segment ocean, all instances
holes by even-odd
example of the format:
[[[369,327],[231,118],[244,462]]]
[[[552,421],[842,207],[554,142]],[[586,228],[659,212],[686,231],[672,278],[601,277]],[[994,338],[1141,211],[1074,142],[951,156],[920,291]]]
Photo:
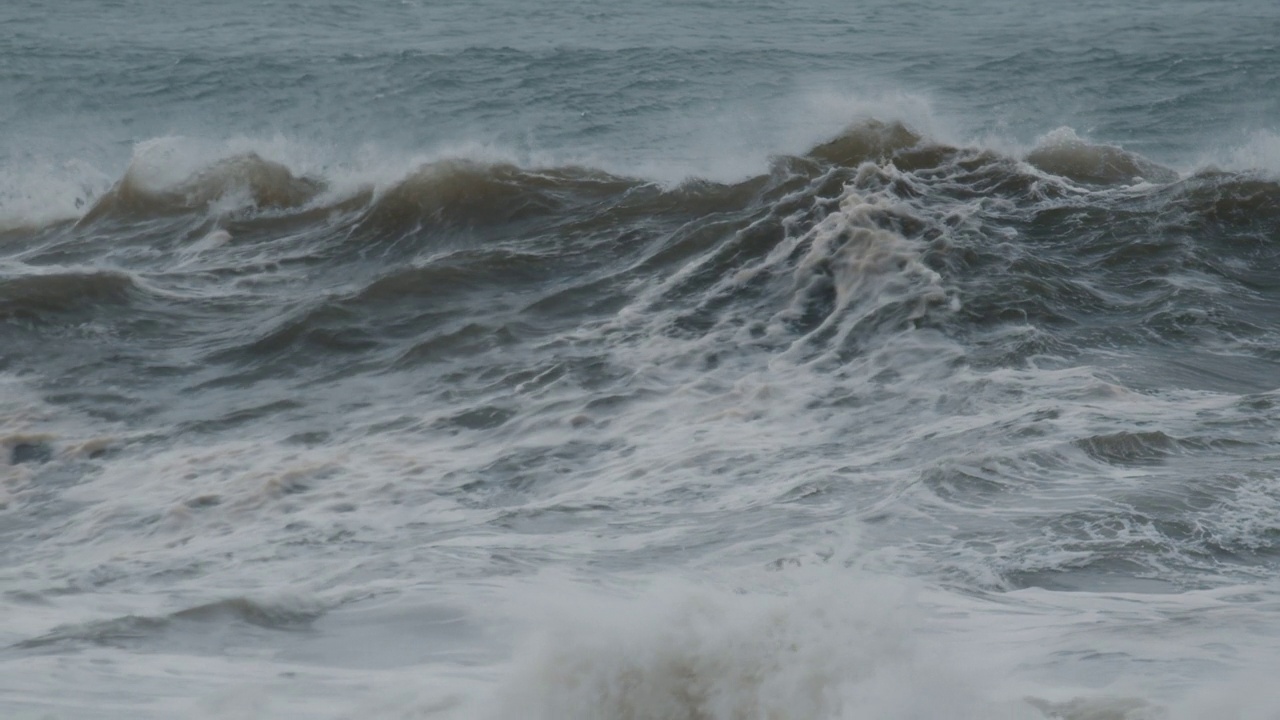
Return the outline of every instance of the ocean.
[[[1262,720],[1280,715],[1280,275],[1280,4],[1263,0],[1002,1],[658,0],[291,1],[31,1],[0,5],[0,718],[20,720],[929,720]]]

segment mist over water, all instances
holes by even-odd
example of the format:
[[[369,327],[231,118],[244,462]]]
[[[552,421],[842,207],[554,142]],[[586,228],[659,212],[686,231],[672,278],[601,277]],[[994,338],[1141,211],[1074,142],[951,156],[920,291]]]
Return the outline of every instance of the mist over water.
[[[542,718],[704,720],[855,718],[1263,719],[1280,715],[1269,674],[1280,659],[1280,485],[1276,473],[1280,196],[1280,9],[1259,2],[1046,4],[588,3],[167,4],[128,2],[0,7],[0,191],[0,715],[19,718]]]

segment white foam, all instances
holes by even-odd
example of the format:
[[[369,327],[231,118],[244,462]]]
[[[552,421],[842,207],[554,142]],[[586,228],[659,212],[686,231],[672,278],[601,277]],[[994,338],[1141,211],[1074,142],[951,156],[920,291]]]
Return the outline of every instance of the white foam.
[[[73,219],[80,216],[92,204],[92,200],[110,188],[114,178],[89,162],[73,159],[61,161],[27,158],[21,167],[12,166],[0,174],[0,230],[42,226],[55,221]]]
[[[1241,172],[1259,172],[1274,177],[1280,176],[1280,133],[1270,130],[1258,130],[1249,134],[1245,139],[1206,159],[1203,164],[1222,167],[1222,169]]]
[[[999,698],[989,692],[1003,676],[984,660],[966,656],[945,637],[928,633],[912,584],[862,573],[840,578],[838,570],[827,568],[825,581],[788,589],[727,591],[668,579],[631,598],[612,597],[562,583],[522,591],[520,613],[537,618],[486,716],[497,719],[662,718],[673,720],[745,720],[755,718],[1033,718],[1040,714],[1016,698]]]

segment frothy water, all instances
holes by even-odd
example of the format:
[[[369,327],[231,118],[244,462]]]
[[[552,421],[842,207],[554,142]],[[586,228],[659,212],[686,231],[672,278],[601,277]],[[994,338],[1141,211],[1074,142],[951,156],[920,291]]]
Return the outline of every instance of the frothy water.
[[[0,84],[19,100],[0,119],[0,564],[0,709],[16,718],[581,718],[703,720],[933,717],[1104,720],[1277,717],[1280,699],[1270,688],[1280,626],[1277,566],[1276,237],[1280,213],[1275,146],[1276,12],[1242,2],[1209,9],[1182,2],[1129,8],[835,7],[401,4],[383,8],[145,8],[128,3],[36,17],[0,10]]]

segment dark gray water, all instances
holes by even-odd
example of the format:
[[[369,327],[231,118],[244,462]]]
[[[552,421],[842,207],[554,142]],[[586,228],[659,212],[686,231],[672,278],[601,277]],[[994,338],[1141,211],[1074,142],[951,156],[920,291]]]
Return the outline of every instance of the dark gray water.
[[[1264,2],[974,5],[772,3],[168,4],[122,2],[0,8],[0,204],[0,709],[15,718],[592,718],[698,720],[845,718],[1280,718],[1269,676],[1280,628],[1280,403],[1280,279],[1280,9]]]

